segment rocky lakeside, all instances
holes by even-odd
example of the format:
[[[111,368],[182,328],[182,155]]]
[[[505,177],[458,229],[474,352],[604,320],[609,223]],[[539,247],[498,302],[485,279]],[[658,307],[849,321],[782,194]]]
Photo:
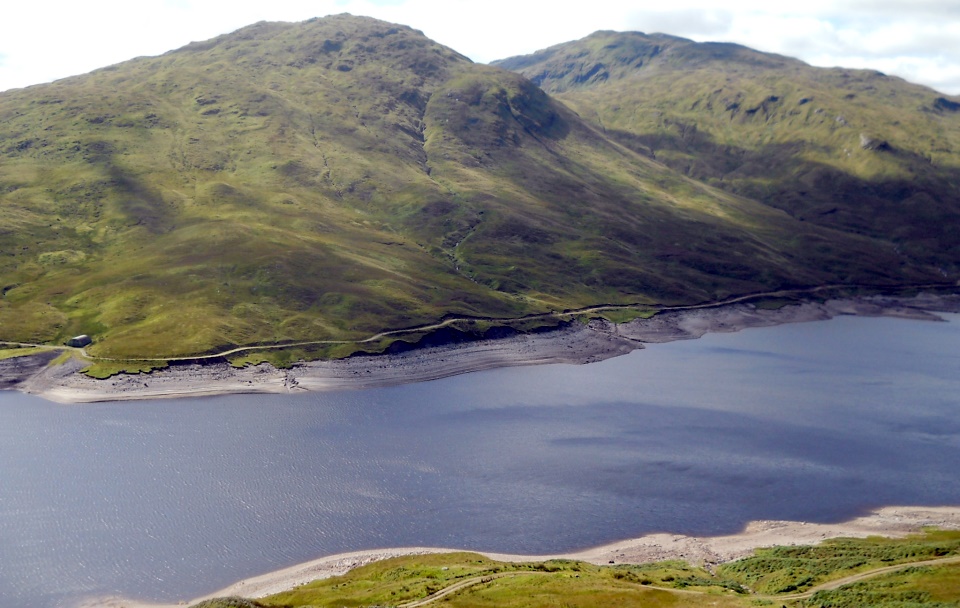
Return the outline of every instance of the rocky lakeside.
[[[62,403],[71,403],[249,393],[275,393],[373,388],[437,379],[464,373],[501,367],[557,363],[586,364],[626,354],[647,344],[698,338],[707,333],[737,331],[748,328],[824,320],[843,315],[895,317],[943,322],[936,312],[960,313],[960,295],[921,294],[913,297],[869,296],[805,302],[772,309],[744,303],[666,311],[652,317],[618,324],[603,320],[570,323],[552,331],[426,347],[395,354],[355,356],[340,360],[302,362],[282,370],[265,363],[236,369],[225,362],[179,365],[145,374],[122,374],[102,381],[82,374],[83,363],[74,359],[60,365],[47,365],[53,357],[49,353],[0,360],[0,388],[14,389]]]

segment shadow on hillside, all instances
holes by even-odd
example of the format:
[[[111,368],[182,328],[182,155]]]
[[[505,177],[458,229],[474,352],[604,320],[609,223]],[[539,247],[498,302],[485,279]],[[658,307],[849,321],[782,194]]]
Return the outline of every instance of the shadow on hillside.
[[[905,150],[893,148],[880,151],[857,150],[852,153],[890,155],[913,175],[913,179],[870,180],[861,178],[827,164],[806,160],[799,156],[812,147],[804,142],[770,144],[755,150],[717,144],[710,135],[694,128],[687,128],[680,134],[661,133],[640,135],[609,129],[607,135],[638,153],[652,156],[660,162],[697,180],[782,210],[799,220],[838,230],[893,241],[900,249],[925,263],[948,264],[960,246],[960,234],[953,228],[960,220],[960,214],[955,203],[960,197],[957,170],[932,165],[927,158]]]

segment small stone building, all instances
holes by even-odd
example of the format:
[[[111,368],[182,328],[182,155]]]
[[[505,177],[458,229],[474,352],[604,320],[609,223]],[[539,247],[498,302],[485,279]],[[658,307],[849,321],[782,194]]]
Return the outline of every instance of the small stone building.
[[[66,342],[67,346],[81,348],[86,346],[92,343],[92,339],[87,335],[80,335],[72,338]]]

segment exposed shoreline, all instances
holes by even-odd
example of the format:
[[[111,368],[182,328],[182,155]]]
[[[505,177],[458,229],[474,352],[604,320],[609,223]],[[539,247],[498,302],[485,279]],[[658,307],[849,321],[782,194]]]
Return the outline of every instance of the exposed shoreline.
[[[781,545],[799,545],[814,544],[831,538],[879,536],[902,537],[929,527],[945,529],[960,529],[960,507],[884,507],[858,518],[835,524],[764,520],[751,522],[738,534],[712,537],[695,537],[663,533],[617,542],[585,550],[551,555],[519,555],[478,552],[492,559],[511,562],[544,561],[551,559],[573,559],[601,565],[612,563],[637,564],[676,559],[708,566],[732,561],[748,555],[757,548]],[[311,581],[341,575],[355,568],[377,561],[394,557],[469,550],[465,549],[407,547],[359,551],[328,556],[239,581],[214,593],[187,601],[187,606],[214,597],[236,596],[254,599],[282,592]],[[122,598],[90,598],[77,604],[77,608],[173,608],[184,603],[157,604]]]
[[[585,364],[625,354],[649,344],[696,338],[708,333],[738,331],[742,329],[830,319],[841,315],[880,316],[942,321],[935,312],[960,312],[960,295],[921,294],[913,297],[869,296],[800,303],[773,310],[762,309],[748,303],[662,312],[651,318],[616,324],[596,319],[586,324],[573,324],[553,331],[423,348],[398,354],[358,356],[332,361],[303,362],[285,370],[263,364],[237,369],[225,363],[179,365],[145,374],[123,374],[101,381],[80,373],[81,362],[73,360],[59,366],[27,365],[12,360],[0,361],[0,376],[5,386],[61,403],[79,403],[252,393],[284,393],[373,388],[432,380],[460,374],[502,367],[556,363]]]
[[[225,364],[180,366],[143,375],[127,375],[98,381],[80,374],[78,362],[35,370],[15,384],[16,389],[64,403],[73,403],[241,393],[283,393],[380,387],[437,379],[463,373],[500,367],[554,363],[589,363],[625,354],[649,344],[696,338],[710,332],[733,332],[748,328],[824,320],[844,315],[943,321],[935,312],[960,313],[960,295],[921,295],[913,297],[870,296],[801,303],[770,311],[742,303],[710,308],[665,312],[650,318],[617,325],[603,321],[575,324],[556,331],[419,349],[396,355],[353,357],[345,360],[302,363],[284,371],[265,364],[236,370]],[[936,507],[886,507],[860,518],[837,524],[772,521],[751,522],[739,534],[717,537],[693,537],[663,533],[559,555],[527,556],[484,553],[490,558],[511,561],[540,561],[554,558],[575,559],[596,563],[642,563],[679,558],[708,565],[734,560],[762,546],[810,544],[841,536],[903,536],[927,526],[960,529],[960,506]],[[471,549],[409,547],[367,550],[329,556],[241,581],[189,603],[230,595],[254,598],[280,592],[315,579],[335,576],[371,562],[397,556]],[[155,604],[116,597],[87,599],[77,605],[81,608],[167,608],[181,604]],[[6,372],[0,365],[0,378]]]

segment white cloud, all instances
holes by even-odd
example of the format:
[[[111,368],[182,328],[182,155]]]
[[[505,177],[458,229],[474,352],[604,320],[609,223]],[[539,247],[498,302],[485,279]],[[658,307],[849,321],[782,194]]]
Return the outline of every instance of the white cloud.
[[[555,1],[541,0],[358,0],[143,0],[133,3],[123,0],[50,0],[30,3],[11,0],[0,23],[0,90],[66,77],[141,55],[159,54],[195,40],[203,40],[261,20],[296,21],[332,13],[349,12],[406,24],[480,62],[525,53],[584,36],[599,29],[658,31],[699,40],[733,41],[765,51],[798,57],[817,65],[869,67],[924,83],[949,93],[960,94],[960,48],[960,3],[953,0],[814,0],[788,4],[756,0],[731,0],[719,6],[714,0],[672,0],[665,4],[632,0]]]
[[[873,68],[931,86],[948,93],[960,94],[960,80],[954,67],[960,63],[960,3],[936,0],[808,0],[785,7],[782,3],[746,1],[725,4],[731,18],[725,30],[715,29],[704,34],[700,23],[693,21],[688,28],[681,20],[670,33],[698,40],[720,40],[736,42],[761,50],[800,58],[815,65]],[[666,15],[699,8],[709,13],[717,4],[704,0],[672,0],[669,12],[662,8],[641,10],[632,17],[632,23],[656,22]]]

